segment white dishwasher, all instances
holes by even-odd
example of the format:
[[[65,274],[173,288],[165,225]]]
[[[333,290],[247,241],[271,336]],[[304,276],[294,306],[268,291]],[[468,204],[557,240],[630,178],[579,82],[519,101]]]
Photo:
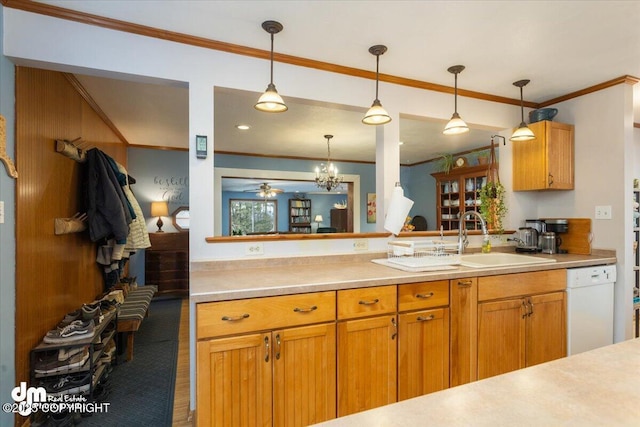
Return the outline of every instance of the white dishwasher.
[[[616,280],[616,265],[611,265],[603,266],[569,269],[567,271],[567,354],[571,355],[608,345],[613,343],[613,334],[614,284]]]

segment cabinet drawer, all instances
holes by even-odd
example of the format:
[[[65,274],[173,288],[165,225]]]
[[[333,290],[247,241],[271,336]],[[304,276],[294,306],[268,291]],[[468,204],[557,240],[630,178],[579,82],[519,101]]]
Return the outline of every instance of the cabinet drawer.
[[[478,300],[481,301],[496,299],[516,297],[556,291],[562,291],[566,289],[566,269],[559,269],[557,270],[552,270],[512,274],[482,277],[478,278]]]
[[[441,281],[427,282],[422,282],[410,284],[398,285],[398,311],[402,312],[412,310],[436,307],[449,305],[449,282],[445,280]]]
[[[242,300],[206,303],[198,304],[196,311],[197,339],[279,328],[330,321],[335,321],[336,299],[335,292],[329,291],[328,292],[283,296],[259,298]]]
[[[344,319],[364,317],[372,315],[391,313],[396,311],[397,306],[396,285],[386,286],[356,289],[338,291],[338,320]]]

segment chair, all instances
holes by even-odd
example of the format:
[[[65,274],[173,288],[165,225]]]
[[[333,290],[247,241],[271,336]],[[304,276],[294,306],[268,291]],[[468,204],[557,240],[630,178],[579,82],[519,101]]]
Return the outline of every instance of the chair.
[[[411,223],[414,227],[414,231],[426,231],[427,229],[427,221],[424,216],[417,215],[412,218]]]
[[[336,233],[337,231],[338,230],[334,227],[318,227],[317,232],[318,233]]]

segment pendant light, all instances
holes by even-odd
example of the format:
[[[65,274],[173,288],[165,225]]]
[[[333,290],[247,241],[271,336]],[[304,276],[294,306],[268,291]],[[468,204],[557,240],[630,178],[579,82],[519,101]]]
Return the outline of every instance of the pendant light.
[[[260,97],[254,108],[260,111],[277,113],[287,111],[288,108],[278,93],[273,82],[273,55],[274,35],[280,32],[283,28],[282,24],[276,21],[269,20],[262,23],[262,28],[271,35],[270,67],[270,82],[265,92]]]
[[[462,134],[470,131],[467,125],[460,117],[457,111],[457,78],[458,74],[466,68],[462,65],[456,65],[449,68],[448,69],[449,72],[455,75],[454,103],[454,112],[450,121],[448,122],[443,131],[443,134],[448,135]]]
[[[378,98],[379,70],[379,56],[383,54],[387,51],[387,47],[383,45],[376,45],[369,48],[369,52],[376,57],[376,96],[371,107],[367,112],[365,116],[362,120],[363,124],[376,125],[386,124],[392,120],[384,108]]]
[[[524,120],[523,97],[523,87],[527,85],[531,80],[525,79],[514,82],[513,85],[520,88],[521,108],[521,122],[519,126],[509,139],[512,141],[526,141],[530,140],[535,139],[535,135],[527,125]]]

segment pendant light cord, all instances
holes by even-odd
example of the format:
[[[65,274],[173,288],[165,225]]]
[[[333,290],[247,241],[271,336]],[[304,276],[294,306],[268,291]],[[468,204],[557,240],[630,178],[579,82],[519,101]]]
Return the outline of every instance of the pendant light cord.
[[[376,100],[378,100],[378,93],[379,75],[379,58],[380,54],[376,55]]]
[[[270,82],[272,86],[273,84],[273,72],[274,52],[274,34],[272,31],[270,35],[271,37],[271,43],[270,62]]]
[[[521,98],[521,123],[524,123],[524,119],[523,102],[523,86],[520,86]]]
[[[454,94],[454,113],[457,114],[457,77],[458,73],[455,73],[455,77]]]

